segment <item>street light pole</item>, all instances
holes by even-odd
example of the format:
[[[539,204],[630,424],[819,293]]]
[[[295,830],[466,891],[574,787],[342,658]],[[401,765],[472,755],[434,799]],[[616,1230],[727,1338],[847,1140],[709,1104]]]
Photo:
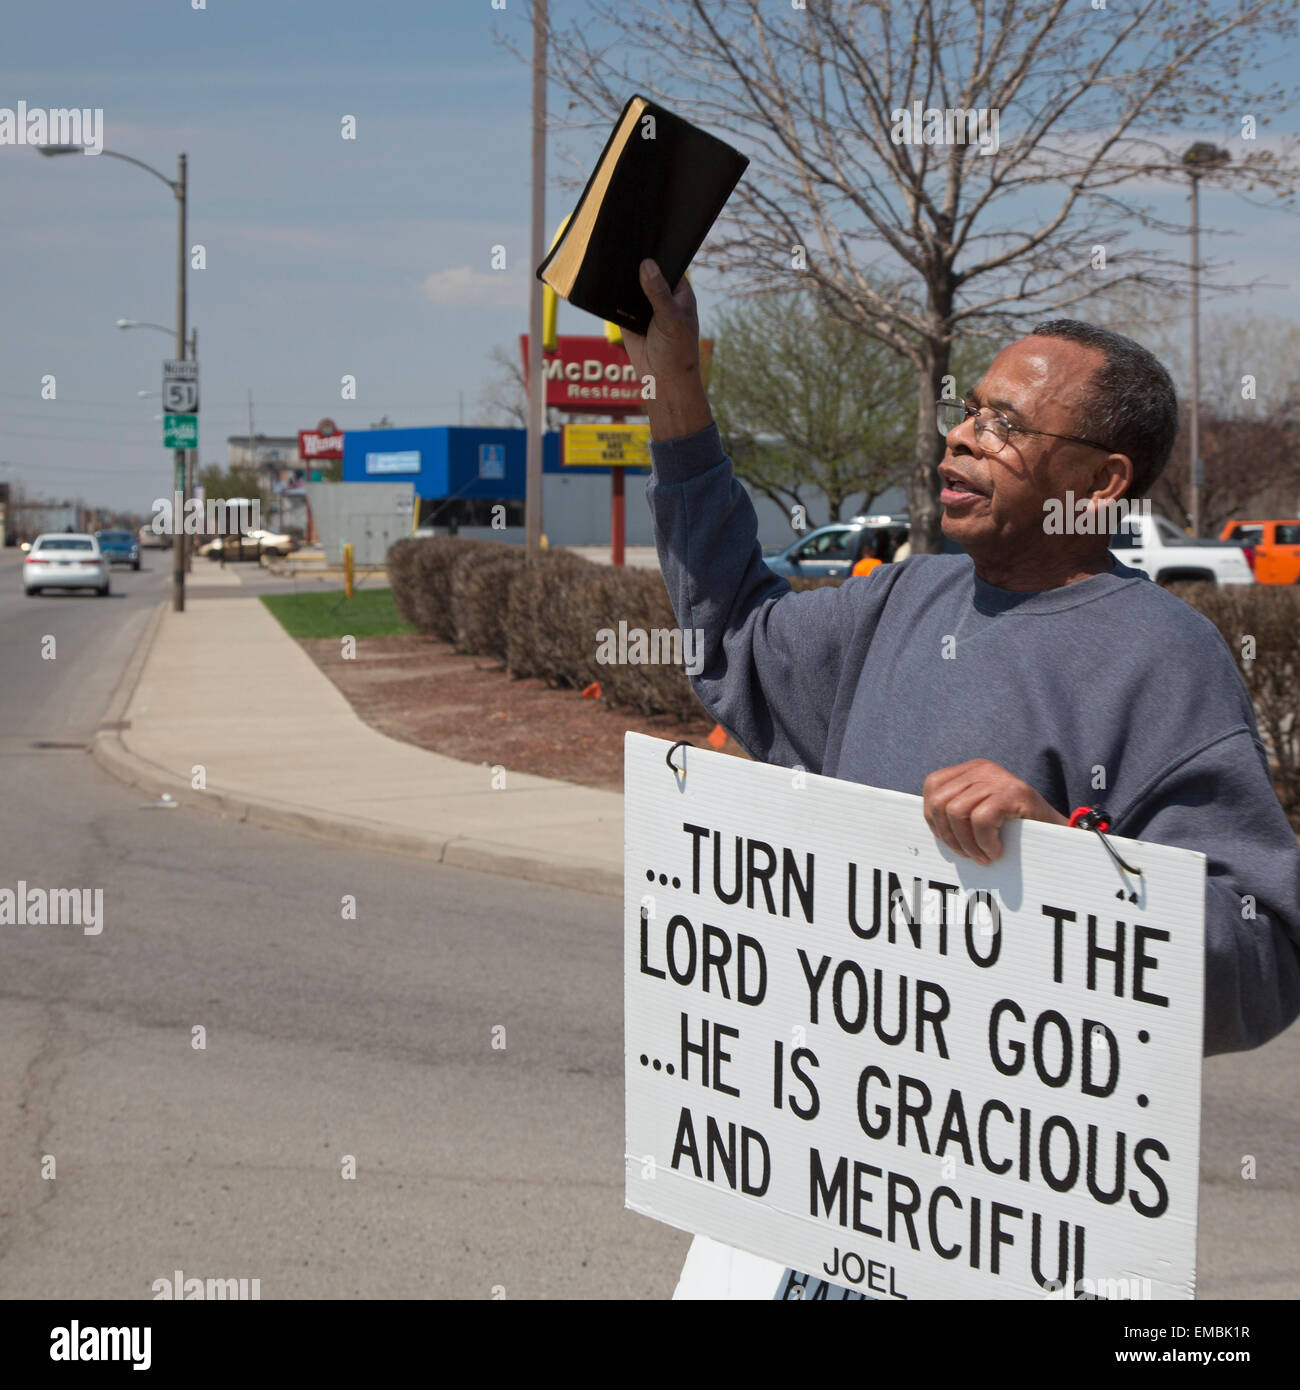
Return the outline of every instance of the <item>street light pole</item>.
[[[180,360],[186,360],[186,297],[187,181],[187,156],[182,152],[178,158],[178,175],[174,181],[152,166],[131,156],[101,148],[101,155],[118,159],[144,169],[169,187],[178,203],[177,330],[177,355]],[[173,609],[178,612],[184,611],[185,542],[183,526],[183,513],[185,493],[186,450],[175,450],[174,455],[174,494],[179,494],[181,503],[181,526],[178,533],[174,525]],[[37,152],[45,157],[84,153],[84,146],[72,144],[48,144],[36,146]]]
[[[1231,157],[1228,152],[1207,142],[1196,142],[1182,155],[1182,163],[1191,181],[1191,395],[1191,413],[1189,433],[1189,444],[1191,477],[1189,519],[1192,537],[1199,537],[1201,526],[1201,508],[1203,479],[1200,452],[1199,412],[1200,398],[1199,342],[1199,180],[1205,170],[1219,168],[1228,163]]]
[[[174,191],[178,204],[177,323],[177,358],[182,361],[186,359],[187,307],[187,156],[182,152],[178,158],[178,173]],[[173,513],[173,611],[183,612],[185,604],[186,539],[184,528],[184,504],[187,492],[187,452],[179,448],[174,455],[174,492],[180,504],[179,526]]]
[[[1200,535],[1200,521],[1202,478],[1199,439],[1199,414],[1200,392],[1199,349],[1199,176],[1194,170],[1191,174],[1191,260],[1192,282],[1191,309],[1192,395],[1189,439],[1191,464],[1190,525],[1193,538]]]
[[[118,329],[149,328],[163,333],[169,337],[173,337],[175,332],[174,328],[142,321],[119,319],[115,325]],[[191,328],[189,336],[189,360],[197,360],[197,329]]]
[[[542,517],[545,368],[543,357],[543,285],[530,275],[529,351],[527,393],[528,417],[526,452],[525,549],[528,560],[536,558],[540,548]],[[531,247],[531,265],[537,267],[545,256],[545,173],[546,139],[547,32],[548,0],[534,0],[533,13]]]

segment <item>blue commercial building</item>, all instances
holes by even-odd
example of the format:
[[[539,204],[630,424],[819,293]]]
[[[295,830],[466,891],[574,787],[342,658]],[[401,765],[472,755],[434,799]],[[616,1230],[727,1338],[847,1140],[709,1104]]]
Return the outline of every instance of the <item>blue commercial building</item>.
[[[524,538],[526,430],[516,428],[440,427],[345,432],[342,480],[346,483],[413,483],[416,516],[411,525],[520,543]],[[560,433],[549,430],[544,437],[542,522],[549,544],[556,546],[608,545],[610,538],[610,466],[562,467],[560,460]],[[649,468],[625,468],[625,539],[628,546],[653,546],[653,523],[644,494]],[[794,537],[788,514],[773,500],[744,483],[758,513],[760,541],[766,545],[787,545]],[[897,511],[906,507],[905,494],[891,491],[874,500],[871,511]],[[824,500],[817,489],[807,489],[805,495],[814,518],[824,513]],[[492,526],[495,506],[505,506],[505,530]]]
[[[410,481],[414,486],[418,515],[416,525],[471,534],[491,526],[493,507],[505,504],[507,532],[523,527],[526,467],[526,430],[516,428],[444,427],[351,431],[345,432],[342,480],[346,483]],[[608,543],[610,466],[563,467],[560,461],[560,433],[548,430],[543,439],[543,524],[552,545]],[[653,544],[653,534],[643,494],[648,468],[627,468],[627,543]],[[500,529],[488,533],[500,540]]]

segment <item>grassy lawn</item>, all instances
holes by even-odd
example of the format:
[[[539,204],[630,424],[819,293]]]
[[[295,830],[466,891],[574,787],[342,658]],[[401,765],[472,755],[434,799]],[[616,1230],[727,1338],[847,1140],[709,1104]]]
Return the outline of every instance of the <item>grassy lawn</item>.
[[[390,589],[358,589],[351,600],[345,599],[343,589],[316,593],[262,596],[262,601],[292,637],[300,639],[344,637],[349,635],[360,638],[410,633],[416,630],[400,618],[394,606]]]

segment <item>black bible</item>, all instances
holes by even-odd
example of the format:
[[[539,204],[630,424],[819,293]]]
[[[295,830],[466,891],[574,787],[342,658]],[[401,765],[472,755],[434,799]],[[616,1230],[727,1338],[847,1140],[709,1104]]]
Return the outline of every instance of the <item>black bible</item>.
[[[644,335],[653,313],[639,282],[639,265],[647,257],[655,259],[671,288],[680,280],[748,165],[749,159],[721,140],[639,95],[627,102],[569,221],[536,274],[563,299],[608,321]]]

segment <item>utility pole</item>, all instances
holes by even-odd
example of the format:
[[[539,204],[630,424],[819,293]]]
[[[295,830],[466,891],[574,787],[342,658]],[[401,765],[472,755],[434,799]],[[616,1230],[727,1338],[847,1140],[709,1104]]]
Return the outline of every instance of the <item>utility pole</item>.
[[[1194,171],[1191,176],[1191,253],[1192,291],[1191,352],[1192,360],[1191,413],[1189,439],[1191,468],[1190,513],[1190,527],[1193,538],[1200,535],[1200,520],[1202,480],[1199,440],[1199,412],[1200,390],[1199,347],[1199,175]]]
[[[525,524],[526,557],[531,560],[539,554],[542,529],[543,443],[545,383],[543,349],[543,283],[530,276],[529,340],[527,398],[528,409]],[[532,136],[531,267],[539,266],[545,254],[546,99],[548,7],[547,0],[533,0]]]
[[[1199,180],[1204,170],[1218,168],[1229,162],[1231,157],[1227,151],[1206,142],[1196,142],[1182,155],[1182,163],[1189,175],[1191,183],[1191,342],[1192,371],[1189,441],[1191,476],[1189,516],[1191,535],[1199,538],[1201,526],[1201,504],[1203,481],[1199,434],[1200,379],[1199,354]]]
[[[178,204],[177,328],[177,360],[186,360],[187,344],[187,156],[182,152],[178,158],[178,173],[174,191]],[[174,454],[174,492],[179,503],[180,518],[173,516],[173,610],[183,613],[185,604],[185,574],[186,540],[184,529],[184,505],[186,494],[187,450],[177,449]]]
[[[178,158],[178,174],[175,182],[153,166],[131,156],[100,147],[100,156],[118,159],[144,169],[169,187],[178,204],[177,329],[176,360],[186,361],[187,183],[187,156],[182,152]],[[186,472],[186,449],[175,449],[174,454],[173,494],[179,494],[182,514],[179,532],[173,535],[173,598],[175,611],[184,611],[185,538],[183,524]],[[80,144],[39,144],[35,149],[43,158],[85,153],[86,147]]]

